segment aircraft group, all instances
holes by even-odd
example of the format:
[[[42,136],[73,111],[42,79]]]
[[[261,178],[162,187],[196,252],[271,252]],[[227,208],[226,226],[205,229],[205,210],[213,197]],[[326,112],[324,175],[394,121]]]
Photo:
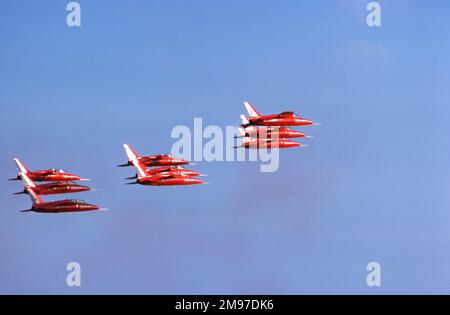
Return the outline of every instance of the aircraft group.
[[[25,167],[20,160],[16,158],[14,160],[19,172],[16,178],[10,180],[16,180],[21,179],[23,183],[24,187],[23,191],[14,194],[20,194],[24,193],[30,196],[32,203],[31,209],[22,210],[22,212],[60,213],[65,212],[74,212],[96,210],[104,210],[96,205],[90,204],[82,200],[69,199],[47,202],[45,202],[39,195],[48,195],[57,194],[76,193],[90,190],[90,187],[78,184],[72,181],[86,180],[75,174],[72,174],[60,169],[51,169],[32,171]],[[49,182],[42,184],[37,184],[34,182]]]
[[[21,211],[26,212],[30,211],[48,213],[73,212],[96,210],[105,210],[96,205],[90,204],[82,200],[76,200],[70,199],[46,202],[39,195],[75,193],[89,191],[90,187],[78,184],[73,181],[86,180],[75,174],[68,173],[59,169],[52,169],[33,171],[28,170],[19,159],[13,159],[19,171],[17,177],[11,180],[22,179],[24,186],[24,190],[15,194],[27,194],[31,197],[32,203],[31,209]],[[311,120],[301,117],[292,112],[284,112],[277,114],[261,115],[249,102],[245,101],[244,105],[250,117],[241,115],[242,124],[239,129],[240,134],[237,138],[242,140],[241,147],[248,149],[277,148],[305,146],[289,138],[309,137],[305,133],[289,128],[289,126],[302,126],[316,124]],[[135,181],[126,183],[129,185],[136,184],[154,186],[169,186],[201,184],[205,182],[195,177],[206,176],[194,170],[183,167],[191,162],[165,154],[158,154],[146,156],[139,156],[128,144],[123,144],[128,159],[127,163],[119,165],[119,167],[134,166],[137,175],[125,179]],[[48,182],[43,184],[38,184],[34,182]]]
[[[168,154],[159,154],[147,156],[140,156],[127,144],[123,144],[128,160],[126,164],[119,165],[119,167],[130,166],[134,166],[137,173],[134,177],[125,178],[129,180],[135,179],[137,181],[128,183],[126,184],[135,184],[155,186],[166,186],[185,185],[202,184],[203,181],[194,177],[199,176],[205,176],[196,171],[184,168],[182,165],[186,165],[190,163],[185,160],[173,157]],[[146,167],[154,167],[156,168],[149,169]]]
[[[239,129],[241,139],[243,137],[241,146],[248,149],[251,148],[257,149],[268,148],[281,148],[301,146],[306,146],[294,140],[287,139],[292,138],[311,137],[299,131],[289,128],[289,126],[298,126],[311,125],[316,124],[311,120],[301,117],[290,111],[277,114],[261,115],[249,102],[245,101],[244,105],[250,117],[248,118],[244,115],[240,115],[242,124]]]

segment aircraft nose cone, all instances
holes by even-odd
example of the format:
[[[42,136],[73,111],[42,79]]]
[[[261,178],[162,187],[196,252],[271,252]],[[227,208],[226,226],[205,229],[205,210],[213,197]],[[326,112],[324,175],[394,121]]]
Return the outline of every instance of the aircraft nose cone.
[[[86,205],[85,209],[88,210],[96,210],[100,209],[100,207],[96,205],[88,204],[90,205]]]
[[[285,140],[284,143],[286,146],[297,147],[295,146],[300,146],[302,145],[298,142],[291,140]]]
[[[304,137],[306,136],[305,133],[300,132],[300,131],[293,130],[290,132],[292,137]]]

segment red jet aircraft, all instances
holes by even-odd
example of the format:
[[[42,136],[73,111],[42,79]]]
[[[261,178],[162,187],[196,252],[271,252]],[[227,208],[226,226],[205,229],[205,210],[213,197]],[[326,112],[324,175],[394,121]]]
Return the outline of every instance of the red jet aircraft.
[[[247,149],[260,149],[267,148],[265,149],[276,148],[285,148],[290,147],[305,146],[296,141],[280,138],[282,139],[275,140],[267,139],[263,139],[245,138],[242,143],[242,147],[246,148]]]
[[[265,129],[258,128],[255,126],[250,124],[249,120],[244,116],[246,115],[241,115],[242,125],[241,125],[244,129],[245,135],[252,138],[257,137],[261,135],[265,138],[290,138],[311,137],[299,131],[286,127],[265,127]]]
[[[131,156],[129,156],[138,173],[136,182],[127,184],[136,184],[156,186],[162,186],[187,185],[200,184],[204,182],[202,180],[185,175],[181,175],[173,172],[166,172],[153,174],[149,174],[144,164],[139,161]]]
[[[283,138],[276,138],[278,137],[262,139],[258,138],[253,138],[246,136],[243,128],[239,128],[240,135],[243,139],[242,140],[241,146],[236,146],[233,148],[243,147],[247,149],[260,149],[267,148],[265,149],[276,148],[282,148],[302,146],[307,146],[298,142],[291,140]]]
[[[184,159],[175,158],[168,154],[159,154],[147,156],[141,156],[136,153],[128,144],[124,144],[125,151],[127,152],[127,156],[133,155],[141,163],[146,166],[158,166],[181,165],[185,165],[190,163]],[[129,157],[127,164],[117,165],[120,167],[132,166],[133,164]]]
[[[68,181],[83,180],[87,180],[89,179],[84,179],[77,175],[65,172],[64,170],[58,169],[51,169],[45,170],[31,171],[27,168],[24,165],[19,159],[15,158],[14,161],[19,171],[19,175],[15,178],[11,179],[12,180],[21,179],[20,173],[26,174],[29,178],[33,180],[38,182],[45,181]]]
[[[297,116],[294,112],[283,112],[279,114],[260,115],[256,110],[249,102],[245,101],[244,105],[247,111],[250,116],[249,123],[250,125],[271,126],[282,126],[305,125],[310,125],[314,123],[311,120]]]
[[[24,191],[16,193],[14,194],[20,194],[27,193],[27,189],[32,189],[36,194],[41,195],[61,194],[70,193],[74,193],[86,191],[90,191],[90,187],[81,185],[75,183],[69,182],[54,182],[38,185],[36,185],[25,173],[20,173],[20,177],[21,177],[24,184]]]
[[[31,209],[25,210],[20,211],[23,212],[31,212],[52,213],[75,212],[97,210],[105,210],[107,209],[102,209],[95,205],[89,204],[82,200],[63,200],[48,202],[44,202],[41,197],[37,194],[31,189],[27,189],[27,192],[30,196],[33,204]]]
[[[145,169],[146,174],[149,175],[165,175],[170,174],[184,176],[188,176],[192,177],[199,176],[207,176],[204,174],[202,174],[194,170],[187,169],[182,167],[183,166],[167,166],[165,167],[161,167],[153,169]],[[138,175],[135,175],[137,176],[126,178],[127,179],[137,179]]]

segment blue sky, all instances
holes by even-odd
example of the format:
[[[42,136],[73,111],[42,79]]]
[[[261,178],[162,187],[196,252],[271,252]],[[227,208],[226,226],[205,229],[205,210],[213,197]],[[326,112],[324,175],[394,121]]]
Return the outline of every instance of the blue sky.
[[[81,1],[81,28],[69,28],[66,24],[66,1],[1,1],[0,22],[0,175],[1,214],[0,225],[0,293],[135,293],[164,294],[441,293],[450,293],[450,207],[449,85],[450,26],[448,1],[382,1],[382,27],[367,27],[365,1]],[[124,179],[134,171],[115,167],[125,160],[121,142],[132,143],[138,152],[151,154],[169,152],[174,141],[169,135],[173,127],[180,124],[192,126],[194,117],[202,117],[205,125],[237,125],[244,98],[250,100],[263,114],[291,110],[323,123],[319,126],[300,128],[316,137],[304,141],[309,147],[281,151],[280,169],[274,173],[261,173],[257,162],[200,162],[195,168],[210,175],[211,185],[187,187],[147,187],[123,185]],[[93,179],[90,184],[100,191],[73,195],[111,209],[107,212],[58,215],[47,215],[18,212],[31,206],[28,197],[11,195],[21,189],[20,183],[5,181],[16,173],[12,160],[19,156],[30,169],[61,167]],[[382,264],[382,287],[370,289],[366,284],[366,264],[372,260]],[[66,263],[77,260],[82,267],[82,287],[66,287]]]

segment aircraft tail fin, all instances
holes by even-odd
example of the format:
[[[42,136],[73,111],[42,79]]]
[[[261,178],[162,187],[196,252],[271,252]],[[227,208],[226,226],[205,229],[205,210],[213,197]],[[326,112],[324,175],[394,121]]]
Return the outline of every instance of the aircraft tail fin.
[[[258,118],[262,115],[247,101],[244,101],[244,105],[248,113],[251,118]]]
[[[40,204],[44,202],[42,198],[31,189],[27,189],[27,191],[31,199],[33,204]]]
[[[147,175],[146,172],[146,166],[138,161],[137,159],[133,159],[132,162],[138,173],[138,175],[142,177]]]
[[[248,125],[249,123],[249,121],[245,115],[241,114],[240,117],[243,125]]]
[[[37,186],[36,185],[26,174],[21,172],[20,175],[20,176],[25,187],[29,187],[33,188]]]
[[[240,116],[241,120],[246,132],[255,132],[257,129],[257,127],[250,125],[249,126],[249,121],[246,116],[241,114]]]
[[[19,171],[20,172],[26,174],[30,172],[19,159],[15,158],[14,157],[14,161]]]
[[[132,161],[137,159],[141,157],[127,144],[124,144],[123,146],[125,150],[129,161],[132,162]]]
[[[244,129],[243,127],[239,127],[238,130],[240,137],[245,137],[246,134]]]

